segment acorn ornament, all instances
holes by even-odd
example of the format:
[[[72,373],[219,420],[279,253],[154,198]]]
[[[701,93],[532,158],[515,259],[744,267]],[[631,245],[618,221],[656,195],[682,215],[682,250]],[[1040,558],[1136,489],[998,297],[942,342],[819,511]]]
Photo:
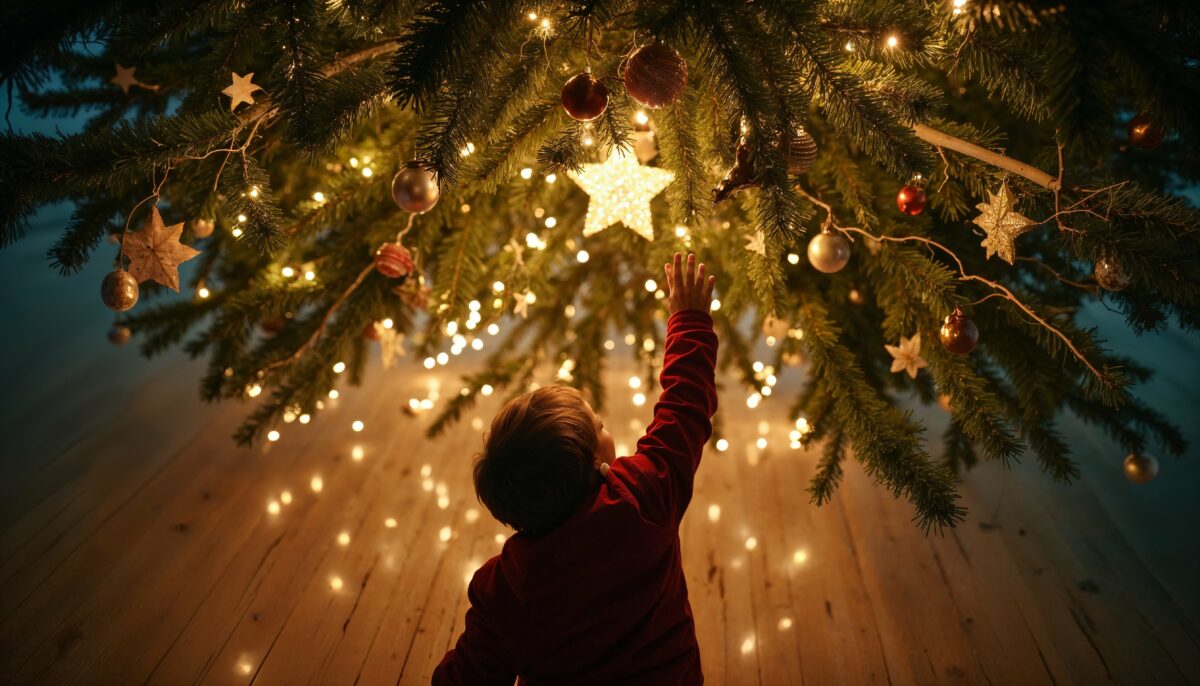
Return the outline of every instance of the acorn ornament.
[[[1130,284],[1131,278],[1111,256],[1103,256],[1094,264],[1094,276],[1098,284],[1103,288],[1111,292],[1115,292],[1123,290]]]
[[[824,273],[836,273],[845,267],[849,260],[851,255],[849,243],[846,238],[826,227],[810,241],[807,250],[808,259],[814,268]]]
[[[955,354],[964,355],[971,353],[976,347],[979,339],[979,330],[974,321],[965,316],[960,308],[956,307],[954,311],[946,317],[939,333],[939,338],[943,346],[949,351]]]
[[[421,167],[416,161],[409,163],[395,175],[391,188],[393,199],[400,208],[408,212],[419,214],[425,213],[434,207],[438,201],[440,193],[436,179],[433,173]]]
[[[101,289],[102,300],[106,306],[117,312],[127,311],[135,305],[138,299],[139,293],[138,281],[128,272],[122,269],[118,269],[108,274],[102,282]]]
[[[927,196],[925,191],[921,187],[913,185],[904,185],[897,194],[896,202],[898,207],[901,212],[909,216],[915,216],[921,214],[925,209],[927,202]]]
[[[385,277],[395,279],[406,278],[414,269],[415,263],[409,251],[399,243],[384,243],[376,252],[374,259],[376,270]]]
[[[564,109],[570,117],[578,121],[590,121],[600,116],[607,109],[608,99],[608,89],[601,81],[594,78],[587,72],[581,72],[570,79],[565,83],[561,91],[561,102]]]
[[[1134,484],[1144,484],[1154,479],[1158,472],[1159,467],[1157,459],[1144,453],[1133,452],[1124,457],[1123,468],[1126,478]]]
[[[785,137],[783,150],[790,174],[797,175],[807,173],[816,159],[818,151],[816,142],[813,138],[803,127],[799,127],[792,135]]]
[[[627,93],[638,103],[648,108],[657,109],[670,104],[681,96],[687,83],[687,65],[681,56],[673,49],[663,43],[655,42],[641,47],[628,58],[624,67],[623,80]]]
[[[1144,149],[1155,149],[1164,141],[1166,131],[1159,126],[1146,114],[1139,114],[1131,119],[1128,130],[1128,141],[1130,145]]]

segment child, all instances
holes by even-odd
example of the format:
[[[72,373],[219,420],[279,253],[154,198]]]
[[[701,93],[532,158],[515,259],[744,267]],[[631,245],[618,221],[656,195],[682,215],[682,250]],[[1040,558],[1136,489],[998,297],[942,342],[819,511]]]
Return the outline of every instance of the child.
[[[666,266],[670,310],[659,399],[652,420],[634,455],[614,461],[613,440],[602,421],[575,389],[558,386],[539,389],[510,401],[493,420],[484,451],[473,468],[478,498],[498,520],[516,529],[499,554],[484,563],[469,582],[465,631],[433,673],[433,684],[511,685],[519,674],[521,684],[700,684],[704,680],[681,560],[678,528],[692,494],[693,478],[711,431],[710,419],[717,407],[714,377],[717,343],[709,311],[715,281],[690,253],[684,270],[679,254]]]

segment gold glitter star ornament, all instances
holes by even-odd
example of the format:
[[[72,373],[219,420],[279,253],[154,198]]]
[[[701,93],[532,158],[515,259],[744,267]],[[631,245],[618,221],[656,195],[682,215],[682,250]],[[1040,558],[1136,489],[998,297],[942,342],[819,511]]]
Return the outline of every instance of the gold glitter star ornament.
[[[183,244],[179,240],[184,226],[183,222],[168,227],[164,225],[162,218],[156,206],[153,206],[142,231],[130,234],[124,239],[123,252],[130,260],[128,271],[138,282],[152,280],[178,292],[179,288],[178,265],[198,255],[200,251]]]
[[[885,345],[886,350],[894,357],[890,371],[894,373],[901,372],[906,372],[911,378],[915,379],[919,369],[927,367],[928,363],[920,354],[920,333],[916,332],[911,338],[900,337],[899,346]]]
[[[1033,221],[1015,211],[1015,199],[1005,181],[996,193],[988,192],[989,198],[988,202],[976,205],[981,214],[972,221],[982,228],[988,234],[981,244],[986,250],[986,257],[990,258],[994,253],[1011,265],[1015,262],[1015,238],[1037,226]]]
[[[615,149],[603,164],[584,164],[579,172],[568,172],[568,176],[590,196],[583,234],[586,238],[616,223],[621,223],[647,240],[653,240],[653,226],[650,204],[651,199],[660,193],[674,178],[673,173],[667,170],[640,165],[631,153]]]

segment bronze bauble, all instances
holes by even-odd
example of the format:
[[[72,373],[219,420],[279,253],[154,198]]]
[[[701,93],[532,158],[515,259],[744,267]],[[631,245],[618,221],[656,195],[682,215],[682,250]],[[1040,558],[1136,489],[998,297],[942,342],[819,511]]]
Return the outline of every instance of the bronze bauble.
[[[423,169],[417,162],[410,162],[394,176],[391,188],[393,199],[401,209],[416,214],[421,214],[427,212],[437,204],[440,193],[436,179],[433,173]]]
[[[136,304],[139,294],[139,289],[137,280],[125,270],[116,270],[108,274],[102,282],[101,291],[102,300],[106,306],[115,311],[120,312],[127,311]]]

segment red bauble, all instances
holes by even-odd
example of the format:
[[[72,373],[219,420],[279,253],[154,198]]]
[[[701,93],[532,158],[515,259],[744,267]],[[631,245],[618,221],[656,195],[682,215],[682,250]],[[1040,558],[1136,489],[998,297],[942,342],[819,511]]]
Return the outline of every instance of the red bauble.
[[[375,266],[377,271],[388,278],[403,278],[413,271],[415,264],[411,255],[407,249],[398,243],[386,243],[377,250],[375,257]]]
[[[259,322],[260,329],[266,336],[273,336],[279,333],[285,328],[287,321],[285,317],[274,317],[265,319]]]
[[[900,211],[905,214],[911,216],[915,216],[921,213],[925,209],[927,202],[927,196],[925,192],[922,188],[905,184],[897,194],[897,205]]]
[[[1139,114],[1132,119],[1129,124],[1129,144],[1144,149],[1152,149],[1157,147],[1163,142],[1166,131],[1159,126],[1147,115]]]
[[[379,340],[380,336],[376,326],[375,322],[370,322],[365,326],[363,333],[364,338],[368,340],[375,341]]]
[[[955,354],[962,355],[968,354],[974,350],[977,345],[979,337],[979,330],[975,323],[963,314],[960,308],[956,308],[953,313],[947,316],[939,332],[939,340],[947,350]]]
[[[623,80],[628,94],[641,105],[654,109],[663,107],[673,102],[681,96],[687,83],[687,64],[675,50],[664,44],[656,42],[641,47],[629,57],[624,69]]]
[[[564,85],[561,92],[561,100],[564,110],[574,119],[578,121],[590,121],[600,116],[606,109],[608,102],[608,91],[606,86],[586,72],[582,72],[568,80]]]

